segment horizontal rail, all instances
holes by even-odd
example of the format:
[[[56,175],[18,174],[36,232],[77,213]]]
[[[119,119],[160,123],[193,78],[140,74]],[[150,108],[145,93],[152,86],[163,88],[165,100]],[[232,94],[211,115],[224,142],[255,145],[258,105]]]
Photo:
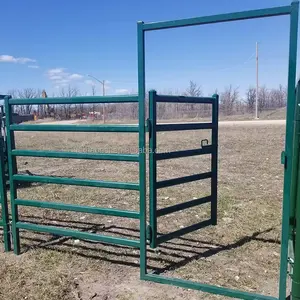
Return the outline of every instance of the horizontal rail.
[[[277,298],[270,296],[261,295],[243,291],[236,290],[228,288],[202,283],[194,282],[193,281],[174,278],[167,277],[155,274],[145,274],[142,279],[145,280],[162,284],[166,284],[184,288],[206,292],[224,296],[247,300],[279,300]]]
[[[182,184],[200,180],[207,179],[212,177],[212,172],[207,172],[205,173],[197,174],[183,177],[172,179],[162,181],[158,181],[156,184],[156,188],[158,189],[172,186]]]
[[[32,104],[30,105],[61,104],[81,104],[104,103],[127,103],[138,102],[138,96],[131,96],[125,95],[123,96],[91,96],[69,97],[60,97],[44,98],[40,98],[10,99],[8,104],[15,105],[27,105]]]
[[[99,160],[122,161],[134,162],[138,162],[139,160],[139,156],[134,154],[127,154],[107,153],[109,154],[104,153],[100,153],[68,152],[59,151],[29,150],[25,150],[19,149],[17,150],[12,150],[12,155],[15,156],[37,157],[60,158],[78,159]]]
[[[212,104],[215,100],[215,98],[211,97],[197,97],[181,96],[163,95],[156,95],[155,98],[155,102],[172,103],[197,103],[201,104],[205,103]]]
[[[58,177],[43,176],[23,175],[13,175],[12,179],[15,181],[30,182],[37,182],[51,184],[57,184],[70,185],[81,186],[98,187],[107,188],[120,189],[135,190],[139,190],[139,184],[135,183],[116,182],[104,181],[85,179],[72,178]]]
[[[30,230],[38,232],[49,233],[61,236],[65,236],[82,239],[102,242],[104,243],[122,245],[139,248],[140,246],[139,241],[131,240],[123,238],[118,238],[107,236],[100,235],[93,233],[88,233],[74,230],[58,228],[54,226],[48,226],[22,222],[17,222],[16,227],[20,229]]]
[[[139,129],[138,125],[61,125],[57,124],[53,125],[32,124],[24,125],[20,124],[22,125],[10,125],[10,130],[17,131],[53,131],[58,132],[56,131],[63,132],[137,132],[140,130]]]
[[[124,217],[128,218],[139,219],[139,213],[134,211],[130,211],[114,209],[106,208],[101,208],[89,206],[85,206],[70,204],[58,203],[52,202],[48,202],[32,200],[16,199],[15,202],[16,206],[17,205],[42,208],[60,210],[79,212],[86,213],[106,215],[114,216],[119,217]]]
[[[157,132],[166,131],[180,131],[189,130],[208,129],[212,129],[217,125],[215,125],[212,123],[206,122],[208,123],[180,123],[176,124],[172,123],[164,124],[157,124],[156,126],[156,130]]]
[[[183,235],[194,231],[208,226],[212,224],[212,223],[211,219],[203,221],[200,222],[184,228],[182,228],[173,232],[162,235],[161,234],[158,238],[157,236],[157,245],[170,240],[174,238],[180,237]]]
[[[199,17],[167,21],[148,23],[143,24],[142,27],[144,31],[158,30],[165,29],[198,25],[211,24],[215,23],[235,21],[251,19],[260,18],[271,17],[275,16],[288,15],[290,14],[292,9],[291,6],[283,6],[271,8],[261,9],[231,13]]]
[[[213,147],[211,146],[205,146],[204,148],[198,149],[185,150],[169,152],[161,153],[157,153],[156,156],[156,160],[162,160],[171,159],[187,157],[199,155],[209,154],[213,152]]]
[[[204,197],[196,199],[195,199],[182,203],[178,204],[157,210],[157,215],[158,217],[162,216],[175,212],[183,210],[189,208],[199,205],[204,204],[210,202],[212,198],[211,196],[206,196],[208,197]]]

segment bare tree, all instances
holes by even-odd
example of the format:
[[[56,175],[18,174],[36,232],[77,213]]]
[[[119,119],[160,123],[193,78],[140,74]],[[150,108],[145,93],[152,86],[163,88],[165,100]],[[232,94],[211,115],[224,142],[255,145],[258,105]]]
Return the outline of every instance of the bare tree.
[[[195,97],[200,97],[202,96],[202,92],[201,87],[196,84],[196,82],[192,81],[189,82],[189,86],[186,90],[186,93],[184,93],[188,96]]]
[[[201,97],[202,95],[202,93],[201,86],[198,86],[197,83],[191,80],[189,83],[189,87],[187,88],[185,93],[183,93],[187,96],[194,97]],[[198,110],[196,113],[195,108],[195,104],[191,103],[192,104],[186,104],[185,107],[185,111],[192,112],[198,114]]]
[[[78,88],[74,87],[73,88],[70,84],[67,89],[63,88],[60,91],[60,96],[65,98],[69,98],[77,96],[79,93],[79,92]],[[64,104],[61,106],[62,108],[63,117],[66,119],[70,119],[71,117],[72,108],[72,104]]]
[[[270,107],[269,103],[270,104],[269,92],[266,86],[261,86],[258,93],[258,108],[261,113],[264,109],[268,109]]]
[[[223,111],[225,115],[231,115],[234,113],[235,105],[237,104],[239,95],[238,88],[233,88],[231,84],[229,87],[225,88],[225,90],[222,94],[221,92],[220,101],[220,107]]]
[[[274,109],[279,108],[286,106],[287,90],[281,85],[279,85],[278,89],[272,89],[269,94],[270,102],[270,107]]]
[[[17,93],[19,98],[36,98],[40,96],[42,91],[31,88],[25,88],[22,90],[18,90]],[[22,114],[31,114],[33,106],[31,105],[22,105],[20,106],[19,107],[19,112]]]
[[[254,111],[255,104],[256,98],[256,89],[253,87],[249,87],[246,93],[246,101],[247,111],[251,113],[255,112]]]

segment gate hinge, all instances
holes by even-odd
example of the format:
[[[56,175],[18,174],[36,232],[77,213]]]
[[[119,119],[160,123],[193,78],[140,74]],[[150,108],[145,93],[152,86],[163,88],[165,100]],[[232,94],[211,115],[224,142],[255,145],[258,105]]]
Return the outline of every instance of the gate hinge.
[[[146,231],[147,239],[151,244],[152,238],[152,229],[150,225],[148,225]]]
[[[147,131],[148,129],[149,138],[153,137],[152,136],[152,129],[150,128],[152,128],[151,124],[151,120],[148,118],[146,121]]]
[[[283,164],[285,169],[287,168],[287,157],[284,150],[283,152],[282,150],[281,157],[281,164]]]

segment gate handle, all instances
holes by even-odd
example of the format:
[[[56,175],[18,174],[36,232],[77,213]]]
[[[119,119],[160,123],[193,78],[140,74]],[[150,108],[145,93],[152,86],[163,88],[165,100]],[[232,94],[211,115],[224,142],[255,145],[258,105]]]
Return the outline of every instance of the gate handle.
[[[204,148],[202,147],[210,146],[209,143],[208,139],[205,139],[201,140],[201,147]]]

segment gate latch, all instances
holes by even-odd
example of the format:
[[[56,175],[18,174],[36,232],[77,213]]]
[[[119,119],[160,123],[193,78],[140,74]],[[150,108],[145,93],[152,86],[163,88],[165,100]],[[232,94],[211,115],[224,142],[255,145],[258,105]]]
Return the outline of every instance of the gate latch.
[[[205,139],[201,140],[201,147],[204,148],[202,147],[212,146],[208,144],[210,143],[209,142],[208,139]]]

